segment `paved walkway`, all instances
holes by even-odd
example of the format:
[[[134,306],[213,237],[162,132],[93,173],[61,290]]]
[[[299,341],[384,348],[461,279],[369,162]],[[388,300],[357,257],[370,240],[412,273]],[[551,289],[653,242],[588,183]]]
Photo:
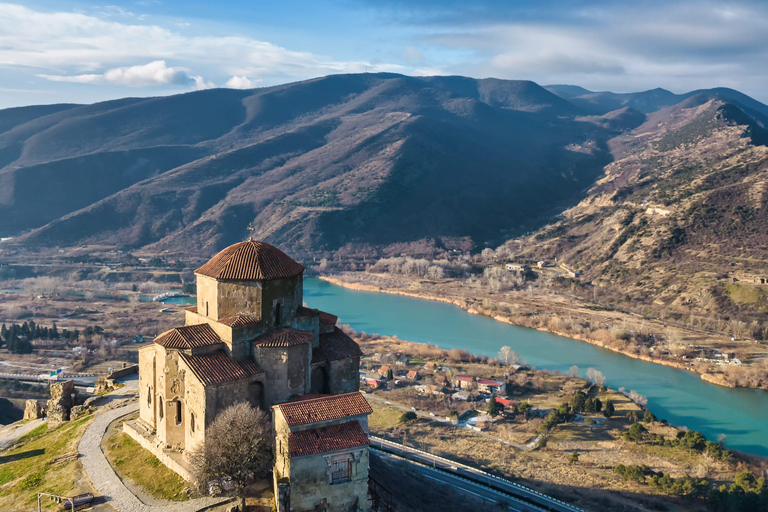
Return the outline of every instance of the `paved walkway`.
[[[45,422],[41,419],[36,419],[20,425],[14,423],[1,428],[0,429],[0,451],[1,451],[12,444],[24,435],[30,432]]]
[[[182,502],[168,502],[168,505],[159,507],[145,504],[134,495],[122,482],[110,465],[101,449],[101,443],[109,424],[121,417],[138,410],[138,402],[133,402],[98,414],[83,435],[78,447],[84,469],[97,492],[104,497],[107,503],[118,512],[195,512],[207,506],[223,501],[222,498],[212,498],[208,497]],[[117,390],[105,398],[109,401],[135,395],[137,381],[128,381],[126,387]]]

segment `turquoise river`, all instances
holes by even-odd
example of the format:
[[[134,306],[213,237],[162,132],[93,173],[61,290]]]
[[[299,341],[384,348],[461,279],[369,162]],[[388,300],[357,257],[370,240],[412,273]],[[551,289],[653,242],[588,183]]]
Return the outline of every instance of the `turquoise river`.
[[[495,356],[502,345],[508,345],[519,354],[522,360],[540,369],[566,371],[573,365],[577,365],[583,375],[589,367],[598,368],[606,377],[606,384],[615,389],[623,387],[648,397],[648,406],[655,415],[673,424],[698,430],[714,441],[721,434],[725,434],[727,447],[745,452],[768,456],[768,392],[748,389],[731,389],[704,382],[694,373],[661,365],[645,362],[580,341],[522,327],[506,324],[483,316],[471,315],[450,304],[395,295],[350,290],[318,279],[311,278],[304,281],[304,299],[309,307],[318,308],[338,315],[340,324],[349,324],[354,330],[395,336],[404,340],[431,343],[445,349],[456,348],[465,349],[473,353]]]

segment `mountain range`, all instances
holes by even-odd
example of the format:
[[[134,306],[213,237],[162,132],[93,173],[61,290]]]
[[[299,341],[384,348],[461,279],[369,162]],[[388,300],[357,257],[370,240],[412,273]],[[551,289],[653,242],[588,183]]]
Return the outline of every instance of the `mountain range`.
[[[71,246],[99,243],[123,248],[208,254],[250,235],[279,245],[301,259],[345,249],[391,254],[426,248],[461,249],[497,243],[548,224],[560,213],[587,201],[598,202],[638,176],[614,171],[640,146],[652,139],[678,153],[707,133],[738,132],[738,148],[727,147],[739,155],[767,143],[768,106],[732,89],[708,89],[679,95],[661,89],[629,94],[590,91],[574,86],[541,86],[529,81],[466,78],[457,76],[411,77],[394,74],[336,75],[273,87],[249,90],[213,89],[166,97],[121,99],[88,105],[48,105],[0,110],[0,235],[28,245]],[[664,173],[648,173],[643,184],[668,179]],[[622,170],[640,164],[623,163]]]

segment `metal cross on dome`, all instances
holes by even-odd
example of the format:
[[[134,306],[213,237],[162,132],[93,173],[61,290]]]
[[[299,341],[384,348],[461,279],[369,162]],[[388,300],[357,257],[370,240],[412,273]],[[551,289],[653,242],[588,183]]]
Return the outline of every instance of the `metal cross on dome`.
[[[250,233],[249,238],[251,241],[255,241],[255,237],[254,235],[257,229],[255,226],[251,225],[249,225],[247,229],[248,229],[249,233]]]

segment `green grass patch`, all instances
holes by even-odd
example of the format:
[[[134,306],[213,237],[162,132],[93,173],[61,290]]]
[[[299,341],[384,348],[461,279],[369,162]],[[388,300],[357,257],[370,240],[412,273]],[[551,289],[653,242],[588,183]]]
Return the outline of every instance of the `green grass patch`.
[[[386,405],[374,400],[369,401],[374,413],[369,416],[368,422],[371,429],[378,430],[385,430],[399,425],[403,411]]]
[[[731,301],[737,304],[754,304],[765,305],[768,297],[764,291],[759,288],[751,286],[732,283],[726,285],[726,290]]]
[[[189,496],[184,490],[188,485],[180,476],[161,463],[158,459],[123,432],[117,432],[104,441],[103,448],[108,460],[121,477],[130,479],[156,498],[175,501],[187,501]]]
[[[43,424],[20,438],[14,445],[0,453],[0,510],[16,510],[33,508],[36,501],[36,493],[42,491],[65,495],[74,495],[90,491],[90,488],[82,476],[82,467],[80,461],[74,458],[54,462],[57,458],[77,452],[77,444],[92,417],[89,415],[72,422],[64,423],[50,430],[47,424]],[[60,506],[55,503],[46,501],[43,506],[47,509]]]

